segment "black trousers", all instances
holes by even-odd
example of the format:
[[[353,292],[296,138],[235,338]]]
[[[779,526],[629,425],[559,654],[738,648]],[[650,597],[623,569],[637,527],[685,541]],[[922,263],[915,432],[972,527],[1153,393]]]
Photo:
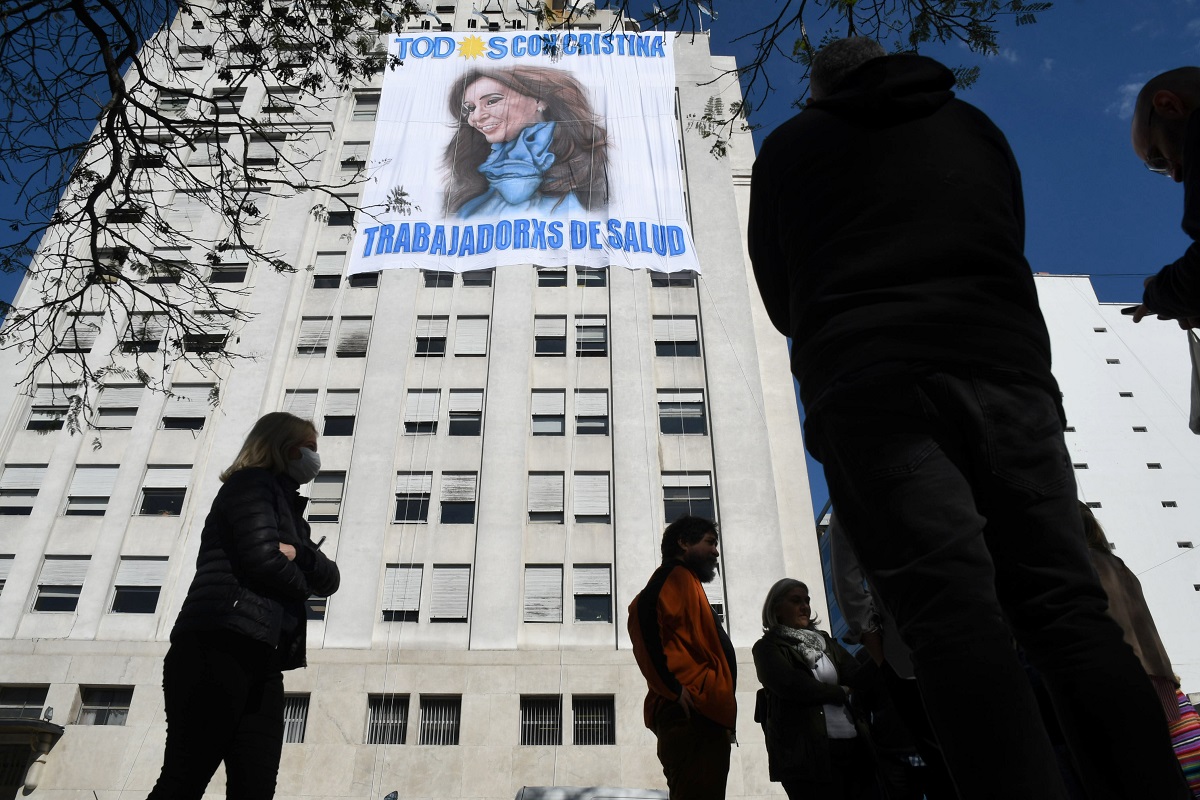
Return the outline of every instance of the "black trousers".
[[[730,762],[731,744],[727,730],[694,712],[689,719],[678,704],[673,703],[662,707],[656,715],[654,732],[658,740],[657,753],[667,780],[670,800],[724,800]]]
[[[1186,800],[1190,795],[1173,755],[1161,704],[1119,627],[1106,614],[1107,600],[1086,553],[1072,468],[1054,398],[1016,372],[1010,375],[915,373],[841,386],[807,422],[810,448],[824,465],[832,501],[870,581],[897,621],[902,639],[910,646],[923,701],[962,800],[1062,800],[1067,794],[1031,688],[1011,645],[1014,634],[1044,679],[1089,796],[1097,800]]]
[[[790,800],[875,800],[879,796],[875,776],[876,770],[865,744],[858,737],[849,739],[828,739],[830,781],[792,780],[782,780],[781,784]]]
[[[283,739],[283,683],[274,648],[229,632],[206,632],[177,635],[165,658],[163,683],[167,718],[167,739],[162,772],[148,800],[199,800],[221,761],[225,763],[227,781],[226,796],[232,800],[270,800],[274,795]]]

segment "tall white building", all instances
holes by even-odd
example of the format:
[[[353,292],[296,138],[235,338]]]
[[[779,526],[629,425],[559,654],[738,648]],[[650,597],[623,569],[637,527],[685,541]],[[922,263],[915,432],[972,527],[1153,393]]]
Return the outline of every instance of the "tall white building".
[[[342,588],[328,603],[311,603],[308,668],[287,673],[288,723],[279,797],[508,797],[525,785],[665,787],[641,710],[645,689],[625,631],[626,607],[660,561],[659,542],[666,520],[688,510],[720,519],[722,570],[711,590],[739,653],[741,711],[729,791],[736,798],[780,794],[767,778],[761,735],[751,718],[756,683],[748,649],[759,636],[760,603],[771,582],[788,574],[821,585],[802,445],[784,340],[770,327],[753,286],[743,243],[753,149],[748,134],[735,134],[728,157],[716,160],[695,128],[678,121],[689,213],[703,275],[525,265],[457,275],[401,269],[346,279],[345,215],[314,220],[311,196],[266,196],[261,245],[312,269],[289,275],[226,264],[209,279],[240,290],[249,321],[233,330],[240,351],[255,357],[220,369],[220,402],[206,403],[214,381],[184,363],[171,369],[171,400],[125,379],[105,385],[97,401],[96,428],[75,436],[60,427],[71,376],[40,370],[31,397],[14,388],[24,369],[9,352],[0,366],[0,716],[18,719],[0,723],[0,798],[36,787],[37,797],[144,797],[158,774],[165,732],[160,670],[172,625],[192,576],[205,515],[243,438],[261,413],[285,408],[317,421],[323,465],[308,508],[314,536],[341,567]],[[374,135],[379,84],[349,93],[303,125],[326,177],[362,158]],[[735,80],[703,85],[735,64],[710,54],[706,35],[675,40],[678,109],[701,109],[715,91],[729,104],[739,98]],[[120,341],[143,347],[154,337],[118,324],[80,345],[101,357]],[[440,23],[474,29],[480,16],[463,4],[435,7]],[[228,100],[254,110],[268,97],[260,85]],[[204,212],[179,193],[174,208],[204,226]],[[26,773],[31,743],[45,755]],[[209,791],[223,793],[221,772]]]

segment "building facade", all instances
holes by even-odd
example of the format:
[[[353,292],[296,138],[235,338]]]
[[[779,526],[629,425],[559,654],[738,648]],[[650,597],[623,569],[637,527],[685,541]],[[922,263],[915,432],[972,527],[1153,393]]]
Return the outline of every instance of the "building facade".
[[[748,134],[736,133],[728,156],[717,160],[687,115],[719,92],[727,105],[739,99],[736,80],[703,85],[735,65],[710,53],[706,35],[675,42],[681,168],[702,274],[526,265],[457,274],[400,269],[346,277],[346,215],[313,216],[311,197],[264,194],[259,244],[306,268],[286,275],[225,262],[208,279],[241,292],[236,301],[249,318],[230,332],[247,358],[219,368],[219,401],[212,405],[213,378],[183,362],[171,367],[169,398],[127,379],[106,383],[96,400],[94,427],[74,436],[62,426],[71,377],[47,366],[36,375],[30,396],[17,389],[24,367],[10,354],[0,366],[0,587],[0,716],[50,720],[0,737],[4,792],[30,789],[45,797],[143,797],[156,779],[165,736],[160,670],[171,628],[192,576],[202,527],[219,482],[254,420],[280,408],[316,420],[323,466],[308,507],[314,536],[341,567],[342,588],[329,602],[310,601],[309,668],[287,673],[288,719],[279,797],[510,797],[524,785],[665,787],[641,710],[645,689],[625,632],[625,609],[659,562],[659,540],[666,521],[688,511],[720,520],[722,562],[712,593],[738,650],[740,727],[728,792],[739,798],[781,794],[768,780],[761,735],[751,718],[756,681],[748,650],[758,637],[761,601],[773,581],[786,575],[808,578],[822,613],[816,540],[786,345],[765,317],[750,274],[743,241],[753,149]],[[366,83],[299,126],[330,179],[369,154],[380,84]],[[100,327],[80,348],[99,355],[157,342],[131,319],[129,327]],[[456,29],[514,26],[516,5],[491,18],[461,4],[436,7],[437,24]],[[198,226],[216,224],[181,191],[171,206]],[[268,90],[251,86],[229,100],[267,113]],[[50,751],[26,772],[30,740]],[[221,82],[207,72],[203,84],[221,93]],[[224,793],[220,771],[209,794]]]

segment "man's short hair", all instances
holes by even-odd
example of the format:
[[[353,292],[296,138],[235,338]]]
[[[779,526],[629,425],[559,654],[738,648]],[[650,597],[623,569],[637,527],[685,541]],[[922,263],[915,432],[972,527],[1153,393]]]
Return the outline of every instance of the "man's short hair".
[[[850,73],[866,62],[887,55],[886,51],[877,41],[864,37],[851,37],[833,41],[821,48],[813,59],[810,74],[810,93],[814,99],[820,99],[833,94]]]
[[[718,534],[718,525],[713,521],[699,516],[683,516],[668,525],[664,532],[661,545],[661,553],[664,562],[671,558],[677,558],[684,554],[678,543],[680,539],[686,544],[691,545],[699,542],[709,533]]]

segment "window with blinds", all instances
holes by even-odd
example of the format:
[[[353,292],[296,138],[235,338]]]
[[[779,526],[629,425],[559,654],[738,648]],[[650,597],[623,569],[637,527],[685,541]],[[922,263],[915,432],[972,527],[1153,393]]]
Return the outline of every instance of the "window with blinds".
[[[68,497],[64,515],[103,516],[117,476],[118,467],[114,465],[77,465],[68,492]]]
[[[341,277],[347,254],[343,251],[325,251],[317,253],[313,267],[313,289],[338,289],[341,283]]]
[[[56,352],[63,353],[86,353],[90,352],[100,331],[101,314],[97,313],[73,313],[68,316],[68,326],[63,332],[56,346]]]
[[[609,472],[576,472],[573,477],[573,508],[574,518],[577,523],[608,523],[610,519],[610,499]]]
[[[535,356],[551,357],[565,356],[566,348],[566,316],[536,316],[534,322]]]
[[[150,614],[155,612],[162,587],[166,577],[168,562],[168,557],[122,556],[118,568],[114,583],[114,596],[110,609],[111,613],[127,613]]]
[[[284,87],[267,87],[267,95],[262,104],[262,112],[268,114],[289,115],[295,112],[300,92],[296,88]]]
[[[524,576],[523,617],[524,622],[543,623],[562,623],[562,565],[526,565]]]
[[[224,348],[232,322],[232,317],[229,312],[219,311],[198,311],[195,316],[199,329],[186,331],[182,337],[182,347],[185,352],[197,354],[215,353]]]
[[[415,335],[416,343],[414,355],[418,357],[444,357],[446,350],[446,344],[448,332],[448,317],[417,317]]]
[[[567,284],[567,272],[566,267],[537,267],[537,287],[544,288],[565,287]]]
[[[658,395],[658,405],[660,432],[669,435],[707,435],[707,429],[705,409],[702,391],[676,390],[659,390]]]
[[[170,466],[148,465],[142,486],[142,497],[138,514],[146,516],[180,516],[191,474],[191,465]]]
[[[602,267],[587,267],[577,266],[575,269],[577,286],[584,287],[606,287],[607,269]]]
[[[615,745],[615,705],[613,696],[572,696],[573,714],[573,745]]]
[[[81,399],[74,384],[38,384],[32,399],[30,415],[26,425],[26,430],[45,432],[62,429],[65,419],[73,403],[79,403]]]
[[[303,317],[301,321],[297,343],[297,354],[318,357],[322,357],[326,354],[332,325],[332,317]]]
[[[652,323],[652,327],[656,356],[663,357],[699,357],[700,351],[697,317],[693,316],[654,316]]]
[[[436,565],[433,567],[430,606],[430,622],[465,622],[468,618],[470,583],[470,565]]]
[[[354,103],[351,120],[355,121],[366,121],[375,120],[378,109],[380,98],[380,94],[377,90],[376,92],[359,92],[354,94]]]
[[[236,113],[239,107],[245,98],[246,92],[245,88],[234,88],[230,89],[218,89],[214,91],[212,99],[218,113]]]
[[[463,287],[472,288],[482,288],[491,287],[493,283],[493,270],[482,270],[466,271],[461,274],[461,278]]]
[[[404,413],[405,433],[409,435],[429,435],[436,434],[437,430],[441,393],[439,389],[413,389],[407,391]]]
[[[170,395],[167,400],[162,419],[162,428],[169,430],[199,430],[203,429],[209,411],[217,399],[214,384],[174,384],[170,389]]]
[[[607,390],[576,390],[575,395],[576,435],[608,435],[609,425],[608,394]]]
[[[329,201],[326,221],[327,227],[351,227],[354,221],[355,209],[359,201],[358,194],[335,194]]]
[[[420,728],[419,745],[437,745],[450,746],[459,744],[461,709],[461,696],[421,696],[420,703]]]
[[[131,315],[128,328],[120,346],[123,353],[140,353],[155,352],[159,350],[166,326],[167,316],[162,314],[146,313],[136,313]]]
[[[489,318],[485,316],[459,316],[456,322],[455,356],[486,356],[488,339]]]
[[[576,317],[575,321],[576,331],[576,356],[585,357],[602,357],[607,356],[607,317]]]
[[[312,484],[309,502],[307,508],[308,514],[307,518],[309,522],[338,522],[340,517],[340,509],[343,495],[346,472],[342,471],[319,472]]]
[[[314,420],[317,400],[317,389],[291,389],[285,391],[282,410],[303,419]]]
[[[562,436],[565,432],[565,390],[539,390],[531,391],[531,433],[535,436]]]
[[[448,421],[448,435],[453,436],[481,436],[484,393],[482,389],[450,389],[449,394]]]
[[[298,744],[304,742],[310,699],[309,694],[287,693],[284,697],[284,708],[283,712],[284,724],[284,743],[294,743]]]
[[[133,696],[133,687],[80,687],[81,704],[74,725],[96,725],[125,726]]]
[[[651,286],[655,288],[680,287],[695,287],[695,272],[685,271],[666,272],[650,271]]]
[[[323,436],[353,436],[359,400],[359,389],[351,390],[331,390],[327,392],[325,400]]]
[[[440,520],[441,524],[473,524],[475,520],[477,483],[477,473],[443,473],[441,479],[441,497]]]
[[[75,612],[90,562],[90,556],[46,556],[37,583],[37,592],[32,610],[40,612]]]
[[[374,694],[368,696],[368,716],[365,744],[392,744],[401,745],[405,743],[408,722],[409,696],[394,694]]]
[[[572,572],[572,582],[575,605],[574,618],[575,622],[612,622],[611,583],[611,565],[574,565]]]
[[[529,522],[564,523],[564,473],[530,473],[528,489]]]
[[[401,472],[397,474],[396,489],[396,504],[395,523],[427,523],[428,509],[432,484],[432,472]]]
[[[107,385],[102,388],[98,400],[95,427],[99,429],[118,430],[127,430],[131,428],[145,388],[141,383],[130,385]]]
[[[711,520],[716,520],[710,473],[662,473],[665,520],[668,524],[683,516],[696,516]]]
[[[562,700],[560,695],[520,695],[521,730],[520,737],[520,746],[558,746],[562,744]]]
[[[280,159],[280,149],[285,146],[287,138],[285,134],[275,134],[273,135],[259,135],[251,136],[246,144],[244,164],[248,167],[267,167],[277,165]]]
[[[423,566],[418,564],[388,564],[385,568],[383,595],[381,606],[383,621],[393,622],[404,621],[417,621],[420,605]]]
[[[48,464],[5,464],[0,475],[0,515],[10,515],[25,516],[31,514],[32,508],[44,479]]]
[[[364,358],[367,353],[372,322],[372,317],[343,317],[340,322],[336,352],[336,356],[342,358]]]

